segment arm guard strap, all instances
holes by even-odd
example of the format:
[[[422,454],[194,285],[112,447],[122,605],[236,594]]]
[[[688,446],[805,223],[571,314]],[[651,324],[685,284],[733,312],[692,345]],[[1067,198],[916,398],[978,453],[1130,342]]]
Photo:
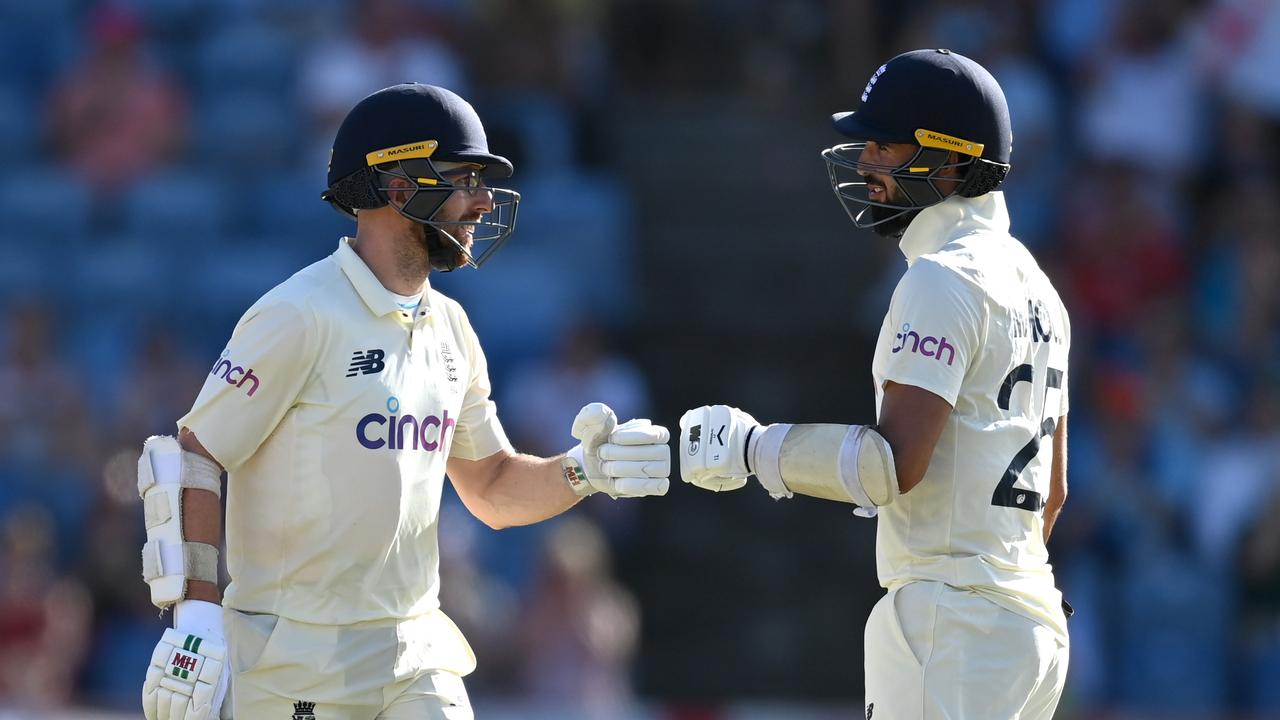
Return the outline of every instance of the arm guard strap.
[[[185,488],[207,490],[221,497],[221,468],[209,459],[183,450],[173,436],[153,436],[146,441],[138,463],[138,491],[142,499],[147,540],[142,549],[142,575],[150,587],[152,603],[164,609],[185,597],[188,579],[218,583],[218,549],[206,543],[186,542],[183,533],[181,491]]]
[[[775,499],[791,497],[793,493],[854,504],[864,508],[880,507],[893,503],[899,492],[892,450],[887,441],[872,427],[863,425],[803,424],[774,424],[756,432],[748,451],[752,470],[765,488]]]

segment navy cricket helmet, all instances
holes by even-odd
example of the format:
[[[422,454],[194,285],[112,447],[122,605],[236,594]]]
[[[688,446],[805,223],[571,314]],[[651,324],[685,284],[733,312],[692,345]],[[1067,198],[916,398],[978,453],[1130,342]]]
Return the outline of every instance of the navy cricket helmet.
[[[406,218],[426,226],[426,236],[432,267],[448,271],[466,265],[479,266],[496,252],[513,231],[520,197],[514,190],[486,187],[486,178],[509,178],[513,172],[512,162],[489,151],[482,122],[470,104],[450,90],[430,85],[407,83],[382,89],[361,100],[347,115],[336,134],[328,169],[328,188],[320,197],[348,216],[355,217],[357,211],[390,205]],[[446,220],[435,217],[451,193],[482,191],[492,193],[494,209],[476,221]],[[471,252],[453,237],[461,225],[472,228],[472,247],[482,251]],[[393,203],[387,193],[392,190],[409,191],[408,199],[402,204]],[[409,188],[391,186],[393,177],[409,183]]]
[[[952,194],[974,198],[997,189],[1009,171],[1012,139],[1009,111],[1003,91],[990,73],[975,61],[944,49],[922,49],[898,55],[880,67],[865,86],[857,109],[832,115],[834,129],[856,142],[836,145],[823,151],[833,189],[856,226],[874,229],[881,234],[899,237],[919,210],[942,201]],[[879,143],[913,143],[919,147],[908,161],[896,167],[870,164],[859,159],[868,141]],[[889,175],[898,186],[898,196],[871,201],[863,173]],[[938,181],[960,181],[953,189],[940,189]]]

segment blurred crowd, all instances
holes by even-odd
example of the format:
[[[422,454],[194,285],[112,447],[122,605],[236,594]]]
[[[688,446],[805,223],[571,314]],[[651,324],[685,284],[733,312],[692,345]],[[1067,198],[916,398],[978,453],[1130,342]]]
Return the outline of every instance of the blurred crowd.
[[[1280,335],[1280,0],[479,0],[118,0],[0,1],[0,268],[0,708],[136,708],[144,667],[166,618],[151,607],[136,556],[144,536],[135,484],[135,458],[145,436],[173,432],[239,315],[261,292],[330,251],[355,226],[319,201],[330,141],[345,111],[368,92],[408,79],[447,86],[475,102],[495,151],[514,160],[523,200],[515,239],[483,269],[430,278],[467,308],[488,354],[502,420],[519,450],[547,455],[565,450],[573,414],[587,400],[673,426],[692,390],[658,373],[664,356],[698,344],[697,308],[656,298],[680,272],[654,230],[667,210],[730,218],[743,201],[715,191],[734,152],[757,174],[776,170],[824,187],[818,152],[826,113],[850,108],[878,63],[907,48],[945,46],[981,61],[1004,86],[1014,122],[1013,170],[1006,185],[1016,234],[1034,250],[1062,293],[1073,320],[1070,496],[1050,546],[1060,585],[1073,604],[1071,675],[1061,717],[1280,712],[1280,522]],[[815,683],[768,651],[794,641],[786,624],[755,623],[749,597],[730,608],[765,651],[721,657],[698,677],[677,677],[680,658],[661,654],[696,628],[667,598],[700,608],[716,589],[670,584],[680,559],[652,553],[719,523],[677,487],[670,499],[627,503],[594,498],[561,520],[494,534],[472,519],[448,491],[441,524],[443,603],[475,644],[481,669],[468,680],[471,694],[613,718],[638,702],[704,710],[737,698],[836,699],[857,705],[861,691],[861,633],[841,639],[829,653],[841,680]],[[831,384],[848,408],[868,408],[868,357],[886,296],[904,266],[881,240],[855,231],[828,194],[822,214],[771,226],[698,225],[690,263],[717,243],[748,254],[811,233],[838,235],[877,277],[850,290],[862,305],[825,316],[844,367],[817,366],[773,387]],[[771,302],[784,303],[822,263],[822,252],[767,279]],[[708,357],[750,398],[751,353]],[[819,417],[781,391],[767,405],[788,419],[867,422],[868,416]],[[722,538],[727,573],[766,573],[788,561],[732,561],[739,537]],[[778,329],[757,315],[738,334],[763,348]],[[740,142],[734,127],[768,125],[768,147]],[[725,304],[762,288],[720,277]],[[856,601],[868,607],[881,590],[863,582]],[[654,528],[680,537],[655,546]],[[788,537],[769,540],[785,559]]]

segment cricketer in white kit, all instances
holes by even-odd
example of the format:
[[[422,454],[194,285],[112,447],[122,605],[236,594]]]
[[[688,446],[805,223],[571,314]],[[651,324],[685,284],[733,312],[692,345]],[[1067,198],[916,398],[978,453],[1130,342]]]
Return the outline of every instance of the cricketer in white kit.
[[[876,552],[879,580],[888,592],[873,609],[865,629],[865,715],[876,720],[1048,720],[1059,702],[1068,666],[1067,615],[1048,560],[1046,540],[1065,499],[1067,379],[1070,326],[1061,299],[1030,253],[1012,235],[1003,193],[996,191],[1009,167],[1010,137],[1007,106],[995,80],[974,61],[944,50],[920,50],[895,57],[875,72],[856,111],[833,116],[837,130],[856,141],[824,151],[834,190],[856,224],[898,239],[908,267],[896,287],[878,339],[872,367],[878,422],[874,425],[761,425],[737,408],[704,405],[681,418],[681,473],[684,480],[713,491],[741,487],[752,473],[776,499],[798,493],[855,504],[859,514],[878,517]]]
[[[582,409],[569,433],[581,442],[562,457],[540,458],[515,453],[504,433],[491,398],[485,355],[461,305],[429,287],[428,272],[481,264],[512,230],[519,195],[486,186],[485,178],[510,176],[510,161],[489,153],[480,120],[467,102],[442,88],[408,83],[387,88],[362,100],[346,118],[335,141],[326,199],[357,218],[357,237],[341,239],[334,254],[302,270],[263,296],[242,317],[189,414],[179,420],[180,436],[149,438],[138,466],[148,534],[142,569],[157,606],[174,608],[175,629],[166,630],[152,658],[142,692],[147,719],[409,720],[470,718],[473,714],[462,679],[477,663],[465,638],[440,608],[437,527],[446,472],[469,511],[494,528],[533,523],[558,514],[593,492],[626,497],[665,494],[670,466],[667,430],[641,419],[619,424],[611,410],[597,402]],[[229,585],[218,593],[221,472],[227,470],[225,536]]]

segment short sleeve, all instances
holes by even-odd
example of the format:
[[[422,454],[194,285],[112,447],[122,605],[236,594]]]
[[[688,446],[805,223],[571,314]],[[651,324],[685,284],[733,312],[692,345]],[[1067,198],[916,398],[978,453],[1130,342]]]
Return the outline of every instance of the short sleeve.
[[[264,300],[249,309],[237,324],[225,349],[213,367],[191,411],[178,421],[178,426],[190,429],[214,458],[228,470],[236,468],[255,453],[260,445],[269,437],[289,409],[294,406],[313,368],[317,352],[317,334],[311,315],[289,303]]]
[[[455,306],[461,337],[470,369],[470,376],[450,450],[450,456],[466,460],[480,460],[511,446],[497,415],[496,405],[491,398],[491,387],[485,356],[475,333],[461,308]]]
[[[894,336],[884,367],[884,378],[889,381],[921,388],[940,396],[954,407],[967,370],[978,353],[984,332],[985,305],[979,289],[959,273],[938,263],[922,258],[914,263],[899,282],[891,301],[888,322]]]

